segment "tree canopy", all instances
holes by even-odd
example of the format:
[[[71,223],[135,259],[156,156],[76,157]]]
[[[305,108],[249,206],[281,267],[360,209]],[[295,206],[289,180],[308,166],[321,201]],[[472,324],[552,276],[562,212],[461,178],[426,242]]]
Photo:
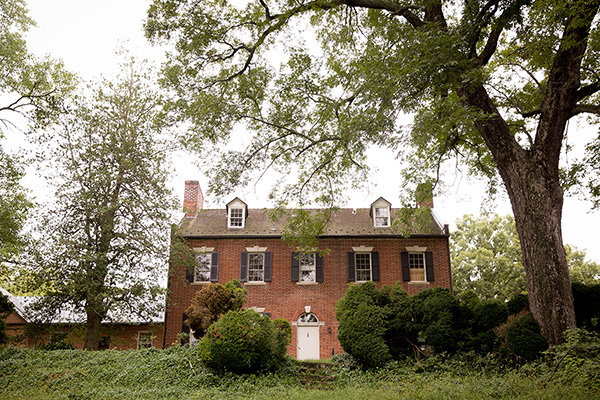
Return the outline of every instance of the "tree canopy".
[[[274,185],[273,197],[284,203],[292,198],[301,206],[310,202],[334,207],[348,187],[363,183],[368,169],[364,157],[369,146],[384,146],[398,151],[411,167],[403,178],[406,186],[442,177],[440,166],[453,162],[466,166],[467,173],[489,178],[492,192],[501,179],[511,201],[521,244],[532,312],[549,344],[561,343],[565,329],[575,328],[575,316],[561,229],[564,183],[578,183],[590,187],[592,196],[598,194],[597,174],[598,139],[588,144],[587,158],[564,169],[560,161],[569,120],[585,113],[597,121],[600,84],[598,68],[600,46],[597,15],[599,4],[594,0],[498,0],[465,2],[406,0],[257,0],[240,4],[218,1],[155,0],[149,10],[145,34],[155,42],[171,42],[174,46],[165,66],[163,83],[173,89],[180,116],[190,122],[189,145],[214,162],[210,190],[222,195],[249,181],[255,172],[270,168],[297,176],[295,183]],[[402,126],[402,114],[414,112],[414,124]],[[237,133],[240,126],[253,133],[249,140]],[[221,145],[229,140],[233,150]]]
[[[482,300],[494,300],[507,301],[518,294],[527,292],[521,250],[514,220],[510,215],[504,216],[494,215],[475,217],[471,215],[466,215],[457,222],[456,230],[451,236],[451,255],[454,292],[458,294],[472,290]],[[568,244],[565,247],[571,281],[588,285],[600,283],[600,264],[587,260],[585,251]]]
[[[44,171],[49,171],[55,198],[46,208],[42,219],[37,259],[33,261],[39,283],[49,286],[38,305],[42,316],[51,319],[56,312],[66,307],[83,314],[86,325],[84,349],[98,349],[100,323],[111,318],[151,318],[163,307],[156,297],[162,293],[161,286],[169,248],[169,228],[176,203],[166,183],[169,176],[169,161],[166,154],[170,147],[167,132],[169,121],[163,113],[161,97],[153,90],[145,66],[132,61],[123,66],[121,73],[114,81],[105,80],[89,86],[89,95],[78,96],[70,112],[62,116],[57,128],[39,136],[40,144],[46,149]]]

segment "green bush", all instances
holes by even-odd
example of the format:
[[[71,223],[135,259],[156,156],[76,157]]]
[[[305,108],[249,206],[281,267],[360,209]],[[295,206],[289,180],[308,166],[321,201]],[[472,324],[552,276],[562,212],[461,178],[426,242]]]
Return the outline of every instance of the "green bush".
[[[540,357],[543,351],[545,351],[548,347],[546,340],[541,336],[539,326],[533,317],[531,313],[526,313],[506,328],[506,336],[508,347],[515,356],[526,361],[531,361]]]
[[[507,310],[509,315],[513,315],[518,313],[524,309],[529,307],[528,295],[524,293],[520,293],[513,296],[507,303]]]
[[[277,326],[268,318],[250,309],[245,309],[238,311],[231,311],[222,316],[218,321],[210,326],[204,338],[199,342],[198,349],[201,360],[208,367],[217,371],[227,371],[239,373],[253,373],[261,371],[274,369],[282,364],[285,360],[286,349],[292,339],[286,326],[278,322]]]
[[[591,388],[600,393],[600,334],[582,329],[573,329],[565,332],[565,343],[554,347],[549,352],[553,357],[555,363],[556,379],[573,384],[577,384],[586,387]]]
[[[3,345],[7,343],[10,337],[6,333],[6,328],[7,326],[4,320],[13,312],[13,308],[12,304],[6,296],[0,293],[0,345]]]
[[[590,331],[600,332],[600,284],[586,285],[582,283],[573,282],[572,286],[577,326],[580,328],[584,328]]]

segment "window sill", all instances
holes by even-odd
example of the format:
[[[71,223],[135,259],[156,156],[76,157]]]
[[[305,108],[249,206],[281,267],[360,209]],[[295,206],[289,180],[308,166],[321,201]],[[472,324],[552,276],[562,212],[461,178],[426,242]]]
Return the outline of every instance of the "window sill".
[[[197,286],[208,285],[212,283],[211,281],[202,281],[198,282],[191,282],[192,287],[193,286]]]
[[[315,286],[319,284],[319,282],[312,282],[307,281],[303,282],[296,282],[297,285],[302,286]]]
[[[430,282],[426,281],[409,281],[408,284],[411,285],[430,285]]]
[[[244,282],[244,285],[249,286],[266,286],[266,282]]]

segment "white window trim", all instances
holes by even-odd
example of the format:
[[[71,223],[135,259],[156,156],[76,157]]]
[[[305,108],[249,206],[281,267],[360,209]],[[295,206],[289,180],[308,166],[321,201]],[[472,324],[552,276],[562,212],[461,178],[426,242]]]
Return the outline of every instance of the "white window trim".
[[[245,227],[245,207],[243,206],[230,206],[228,210],[228,217],[227,215],[228,221],[228,228],[233,229],[241,229]],[[241,224],[240,226],[236,225],[232,225],[232,211],[234,210],[240,210],[241,212]]]
[[[409,265],[410,275],[411,281],[410,279],[409,283],[418,284],[430,284],[427,280],[427,267],[425,254],[425,250],[421,251],[409,251]],[[415,255],[413,254],[417,254],[421,256],[422,256],[423,264],[423,280],[413,280],[412,272],[412,268],[410,268],[410,255]],[[422,249],[424,248],[419,248]]]
[[[389,228],[391,225],[391,212],[390,207],[386,205],[382,207],[374,206],[373,211],[373,220],[374,228]],[[386,223],[385,225],[378,225],[377,222],[377,218],[383,218],[377,216],[377,210],[379,209],[383,209],[387,210]]]
[[[194,268],[194,272],[192,285],[206,285],[211,283],[211,279],[210,277],[212,266],[212,250],[214,250],[214,248],[210,248],[205,247],[201,248],[194,248],[194,250],[197,254],[198,255],[203,255],[208,254],[209,256],[209,273],[208,280],[204,281],[197,281],[196,278],[197,277],[196,273],[196,269],[198,266],[197,262]],[[210,249],[210,252],[206,251],[195,251],[197,250],[195,249],[200,249],[205,250]]]
[[[300,252],[302,253],[298,253],[299,271],[298,270],[299,275],[299,279],[298,284],[311,285],[317,283],[316,281],[316,277],[317,253],[315,252]],[[306,269],[305,267],[304,271],[313,271],[313,280],[311,281],[302,281],[302,264],[300,259],[302,255],[313,255],[313,261],[312,268],[310,269]]]
[[[246,285],[266,285],[266,282],[264,281],[265,265],[265,255],[266,247],[264,248],[260,248],[255,246],[254,248],[247,248],[248,252],[247,278]],[[262,280],[258,281],[251,281],[250,278],[250,259],[252,254],[262,254]],[[259,249],[259,251],[253,251],[255,250],[250,251],[249,249]],[[264,249],[265,250],[260,250],[260,249]]]
[[[355,251],[354,257],[354,261],[355,265],[354,264],[355,272],[355,283],[359,283],[358,284],[366,282],[372,281],[373,276],[372,257],[371,251]],[[368,254],[369,256],[369,280],[359,280],[358,277],[358,268],[357,255],[359,254]]]
[[[358,247],[352,247],[353,251],[356,253],[369,253],[373,251],[374,247],[360,246],[356,246]]]

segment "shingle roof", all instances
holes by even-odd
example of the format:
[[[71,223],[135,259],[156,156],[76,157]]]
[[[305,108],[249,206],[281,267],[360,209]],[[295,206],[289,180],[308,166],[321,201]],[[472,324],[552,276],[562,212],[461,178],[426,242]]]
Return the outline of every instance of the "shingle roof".
[[[154,306],[163,310],[146,318],[141,318],[137,315],[127,311],[109,310],[108,317],[106,323],[134,324],[149,323],[164,323],[164,309],[165,297],[159,295]],[[32,322],[36,321],[35,312],[32,307],[34,303],[38,301],[40,297],[28,296],[14,296],[0,287],[0,291],[7,296],[14,306],[17,313],[27,322]],[[58,324],[77,324],[85,322],[85,314],[81,311],[76,311],[70,306],[65,306],[49,321],[43,321]]]
[[[268,217],[265,209],[249,209],[244,228],[227,228],[227,211],[223,209],[207,209],[200,211],[195,218],[185,218],[181,223],[179,235],[185,237],[213,237],[217,238],[226,237],[280,237],[287,221],[283,218],[274,222]],[[399,230],[390,228],[374,228],[372,219],[369,214],[370,209],[365,208],[361,209],[342,209],[333,214],[332,218],[321,237],[360,237],[364,236],[383,237],[394,237],[400,235]],[[413,233],[414,236],[447,236],[446,228],[439,223],[432,211],[429,229]],[[398,209],[392,209],[392,221]]]

